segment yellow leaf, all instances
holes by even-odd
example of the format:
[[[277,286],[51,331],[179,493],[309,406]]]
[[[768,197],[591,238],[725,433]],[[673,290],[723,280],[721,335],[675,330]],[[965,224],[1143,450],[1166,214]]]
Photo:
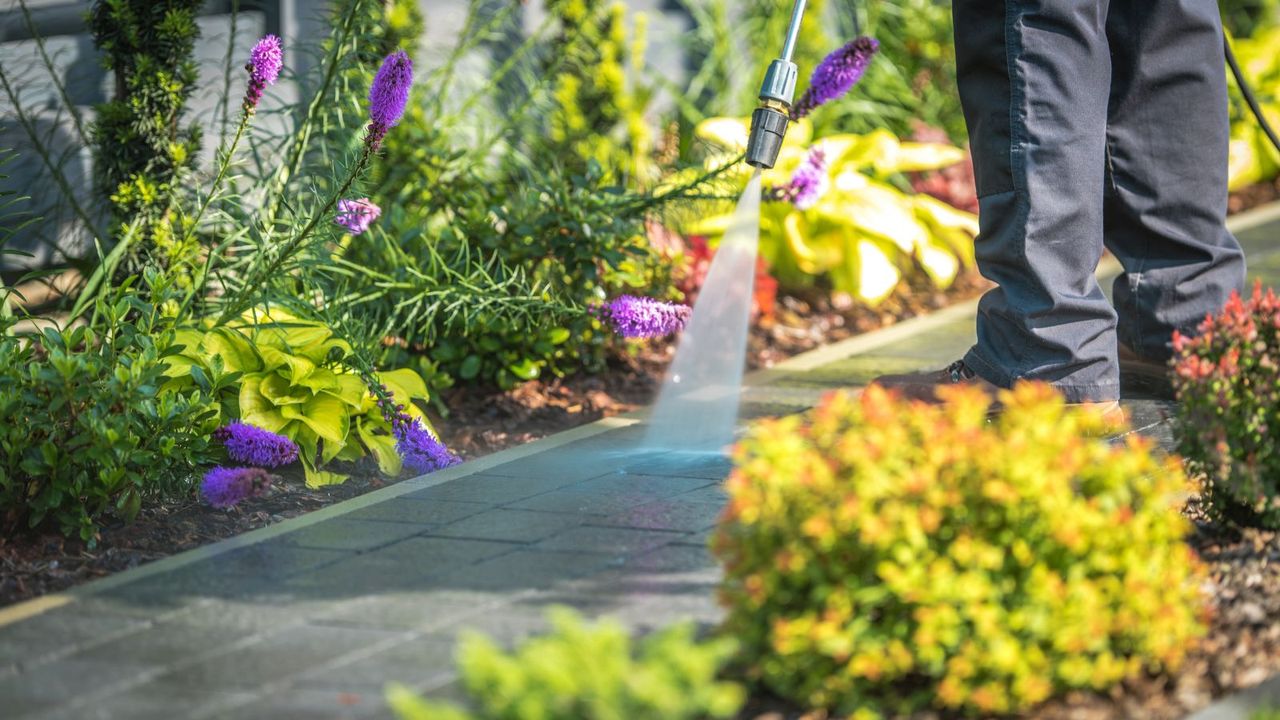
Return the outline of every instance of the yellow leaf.
[[[356,422],[357,433],[364,445],[374,456],[377,461],[381,472],[390,477],[394,477],[400,474],[402,467],[402,460],[396,449],[396,441],[393,436],[376,432],[376,424],[362,418]]]

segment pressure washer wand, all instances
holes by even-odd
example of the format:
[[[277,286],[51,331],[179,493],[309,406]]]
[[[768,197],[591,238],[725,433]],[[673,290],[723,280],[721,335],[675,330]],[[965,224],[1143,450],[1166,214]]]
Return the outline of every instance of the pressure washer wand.
[[[791,60],[797,40],[806,0],[795,0],[790,21],[781,56],[771,62],[765,74],[759,95],[760,104],[752,115],[751,129],[745,158],[747,163],[758,168],[768,169],[775,165],[789,123],[797,76],[797,67]]]

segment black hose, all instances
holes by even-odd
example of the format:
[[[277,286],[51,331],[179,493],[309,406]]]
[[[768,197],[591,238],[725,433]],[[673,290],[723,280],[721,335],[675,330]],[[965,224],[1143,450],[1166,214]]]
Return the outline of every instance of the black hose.
[[[1224,51],[1226,60],[1247,104],[1257,120],[1264,133],[1275,147],[1280,152],[1280,140],[1275,131],[1270,125],[1259,104],[1252,88],[1246,80],[1231,47],[1229,39],[1224,32]]]

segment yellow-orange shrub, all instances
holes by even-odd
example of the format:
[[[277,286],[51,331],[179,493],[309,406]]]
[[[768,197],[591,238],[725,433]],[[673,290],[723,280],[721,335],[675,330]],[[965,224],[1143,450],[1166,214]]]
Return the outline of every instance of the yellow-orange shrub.
[[[975,389],[951,388],[941,406],[910,403],[873,386],[859,398],[843,392],[830,396],[807,418],[787,418],[759,423],[736,450],[736,469],[728,480],[729,504],[713,541],[726,569],[721,595],[728,609],[727,629],[741,641],[750,672],[776,693],[802,703],[867,718],[931,707],[982,716],[1020,711],[1071,687],[1101,690],[1140,670],[1176,666],[1202,629],[1200,593],[1203,570],[1184,539],[1190,526],[1178,510],[1190,488],[1178,461],[1153,455],[1150,441],[1132,434],[1116,445],[1102,438],[1113,427],[1097,414],[1069,408],[1049,386],[1026,383],[1003,395],[1004,413],[989,422],[987,398]]]

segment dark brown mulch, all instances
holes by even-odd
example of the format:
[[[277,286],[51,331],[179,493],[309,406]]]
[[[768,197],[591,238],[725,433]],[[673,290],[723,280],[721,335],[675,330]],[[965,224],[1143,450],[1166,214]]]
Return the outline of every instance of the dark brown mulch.
[[[1255,184],[1232,193],[1229,198],[1228,207],[1229,213],[1233,214],[1257,207],[1280,199],[1280,176],[1269,182]]]
[[[182,551],[246,532],[338,502],[391,483],[366,467],[356,467],[350,480],[341,485],[314,490],[306,488],[300,477],[286,472],[265,497],[250,499],[233,510],[218,510],[202,504],[195,498],[147,503],[134,523],[107,522],[101,530],[95,547],[53,533],[0,539],[0,607],[64,589]],[[449,416],[435,420],[445,444],[468,460],[643,406],[651,400],[674,349],[671,341],[640,346],[634,356],[614,359],[604,373],[530,382],[508,392],[482,388],[460,388],[446,394]],[[774,317],[758,320],[749,342],[749,365],[764,368],[794,354],[935,309],[980,292],[986,282],[975,274],[963,277],[946,293],[922,287],[906,287],[872,311],[843,299],[779,297]]]

